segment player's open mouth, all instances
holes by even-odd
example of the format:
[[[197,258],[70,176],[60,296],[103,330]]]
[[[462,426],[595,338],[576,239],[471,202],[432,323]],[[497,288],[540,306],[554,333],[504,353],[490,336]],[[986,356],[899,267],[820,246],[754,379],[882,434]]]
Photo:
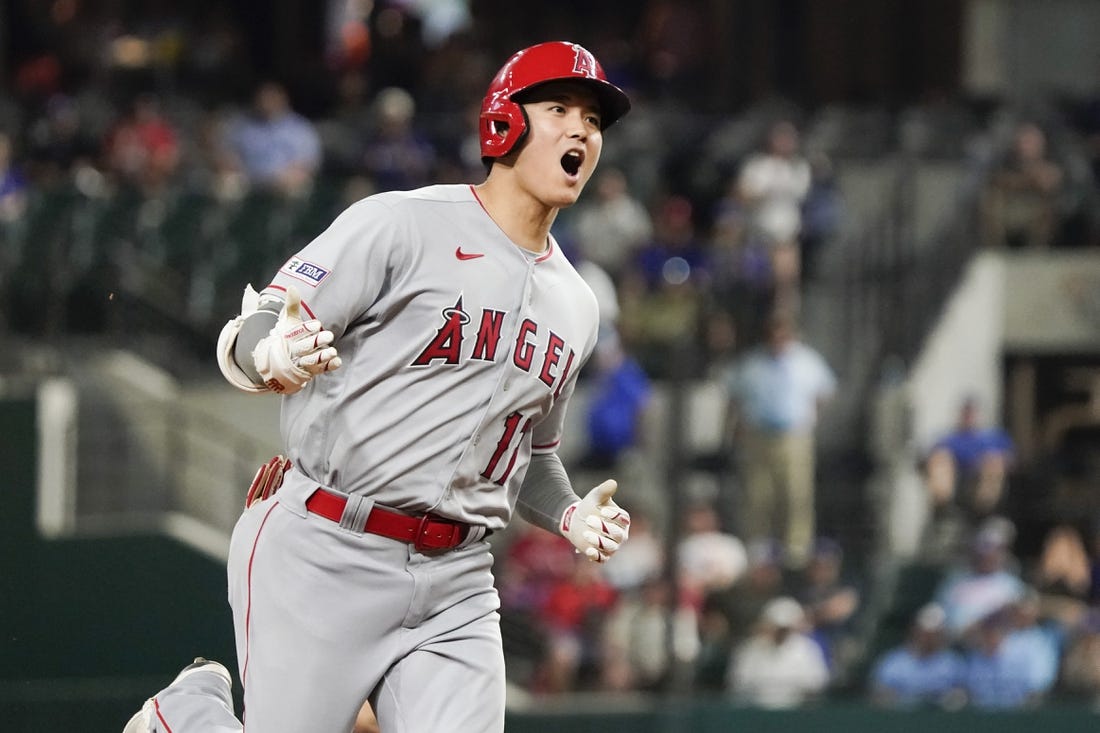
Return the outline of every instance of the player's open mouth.
[[[561,163],[562,167],[568,175],[573,176],[577,175],[583,162],[584,157],[582,151],[572,150],[563,155],[561,159]]]

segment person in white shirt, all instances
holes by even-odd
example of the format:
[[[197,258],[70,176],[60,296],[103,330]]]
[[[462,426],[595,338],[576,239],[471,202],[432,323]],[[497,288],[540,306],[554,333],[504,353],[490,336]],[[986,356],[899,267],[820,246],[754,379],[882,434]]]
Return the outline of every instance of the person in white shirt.
[[[802,205],[810,190],[812,175],[810,163],[801,153],[798,129],[789,120],[779,120],[769,127],[764,150],[750,156],[741,168],[736,184],[737,192],[748,219],[750,236],[760,239],[770,253],[777,294],[781,297],[788,290],[797,287],[800,277],[800,252],[798,239],[802,225]]]
[[[728,690],[737,702],[748,705],[776,709],[797,707],[825,689],[829,682],[829,674],[825,658],[820,646],[805,633],[805,616],[802,606],[791,597],[780,596],[767,603],[762,612],[758,629],[732,652],[727,682]]]

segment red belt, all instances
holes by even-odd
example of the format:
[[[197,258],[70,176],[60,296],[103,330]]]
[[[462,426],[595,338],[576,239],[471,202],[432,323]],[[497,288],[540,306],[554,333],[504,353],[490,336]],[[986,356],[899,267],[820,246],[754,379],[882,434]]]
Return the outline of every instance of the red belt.
[[[366,532],[413,544],[418,551],[453,549],[463,542],[469,533],[470,525],[440,518],[427,514],[416,516],[403,514],[374,505],[371,510],[362,529]],[[347,502],[346,497],[333,494],[318,488],[304,503],[308,511],[340,524]]]

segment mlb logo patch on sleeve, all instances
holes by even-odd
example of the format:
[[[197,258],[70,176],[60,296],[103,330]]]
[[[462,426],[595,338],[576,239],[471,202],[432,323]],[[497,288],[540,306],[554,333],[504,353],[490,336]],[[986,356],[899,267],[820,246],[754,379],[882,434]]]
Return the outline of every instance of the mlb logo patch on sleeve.
[[[307,283],[314,287],[320,284],[329,274],[329,270],[320,266],[297,257],[292,257],[283,266],[279,271],[283,273]]]

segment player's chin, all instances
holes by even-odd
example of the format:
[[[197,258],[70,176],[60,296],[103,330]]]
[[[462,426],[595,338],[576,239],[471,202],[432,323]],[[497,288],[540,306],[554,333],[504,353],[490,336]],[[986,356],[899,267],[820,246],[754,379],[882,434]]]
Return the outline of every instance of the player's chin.
[[[562,209],[570,207],[578,201],[579,197],[579,191],[578,191],[569,195],[563,195],[555,196],[550,203],[556,208]]]
[[[573,178],[561,186],[557,188],[553,195],[553,205],[559,208],[566,208],[573,205],[578,201],[588,179]]]

